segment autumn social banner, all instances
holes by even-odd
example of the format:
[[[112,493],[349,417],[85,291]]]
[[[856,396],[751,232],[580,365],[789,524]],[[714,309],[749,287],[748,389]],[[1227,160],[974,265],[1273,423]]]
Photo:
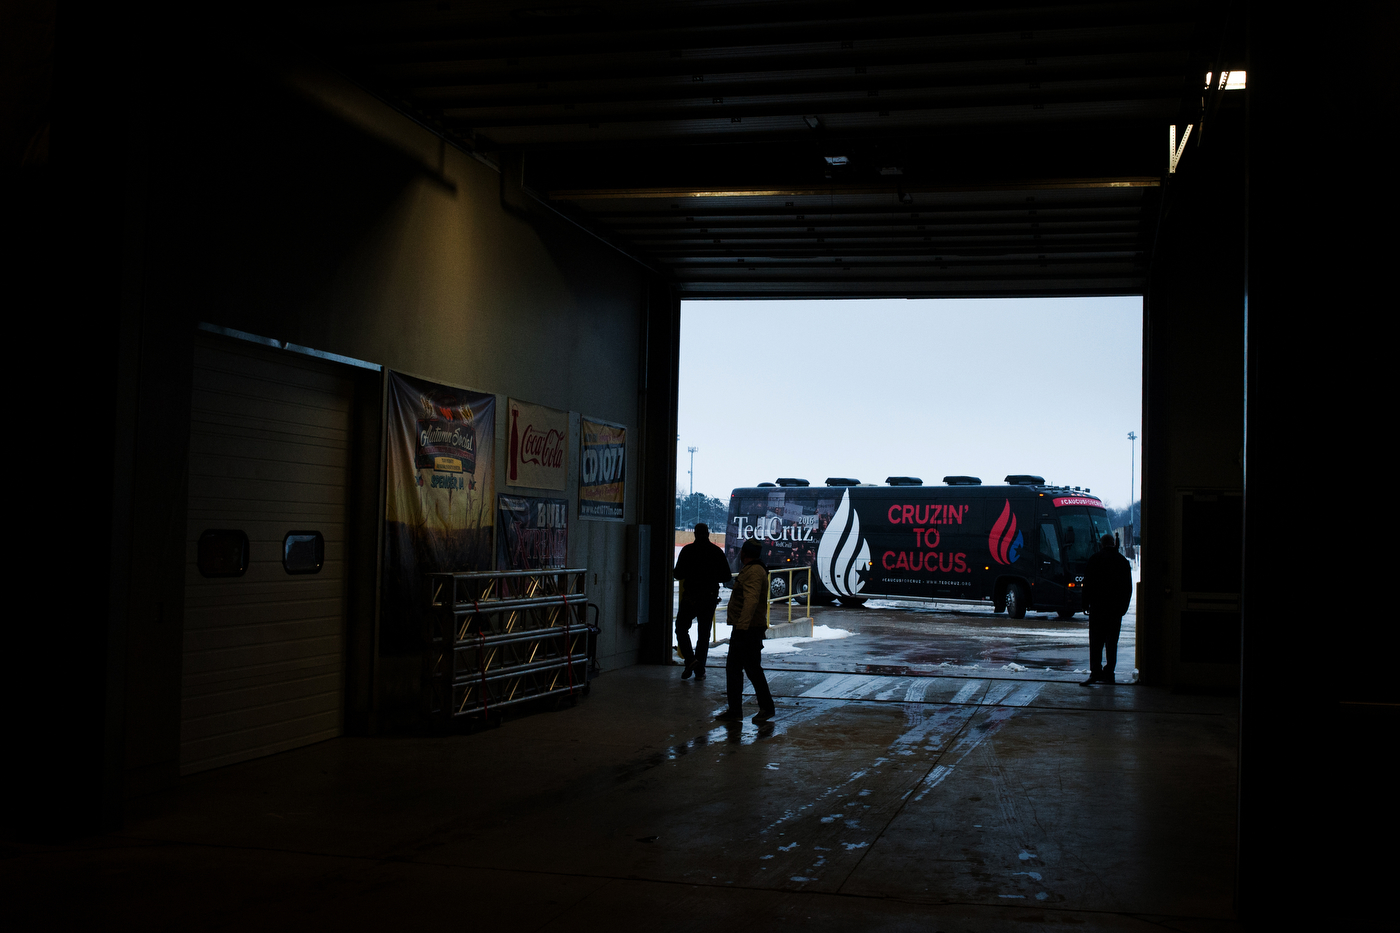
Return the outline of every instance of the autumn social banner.
[[[566,489],[568,454],[568,413],[510,398],[508,402],[508,437],[507,484],[514,486],[553,489]]]
[[[495,498],[494,477],[495,396],[433,383],[390,372],[388,392],[383,631],[385,642],[390,648],[406,648],[414,643],[425,602],[426,573],[490,570],[492,562],[492,539]]]

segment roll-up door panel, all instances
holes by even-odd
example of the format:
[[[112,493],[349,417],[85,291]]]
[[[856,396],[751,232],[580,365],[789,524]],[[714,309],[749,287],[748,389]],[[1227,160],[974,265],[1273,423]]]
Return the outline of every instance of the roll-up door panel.
[[[256,347],[201,340],[196,349],[189,477],[182,714],[182,774],[289,749],[341,734],[344,690],[345,540],[353,383],[331,366]],[[249,566],[243,577],[206,578],[197,565],[197,542],[207,529],[238,529],[248,534]],[[283,539],[292,532],[320,531],[324,538],[324,563],[315,574],[288,574],[282,563]]]

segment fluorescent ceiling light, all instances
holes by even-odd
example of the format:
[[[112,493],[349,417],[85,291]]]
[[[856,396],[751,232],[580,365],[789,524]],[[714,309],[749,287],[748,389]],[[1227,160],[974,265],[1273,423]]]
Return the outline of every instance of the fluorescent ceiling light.
[[[1246,72],[1242,70],[1221,72],[1224,83],[1223,90],[1235,90],[1246,89]],[[1207,89],[1214,87],[1213,81],[1214,73],[1207,73],[1205,83]]]

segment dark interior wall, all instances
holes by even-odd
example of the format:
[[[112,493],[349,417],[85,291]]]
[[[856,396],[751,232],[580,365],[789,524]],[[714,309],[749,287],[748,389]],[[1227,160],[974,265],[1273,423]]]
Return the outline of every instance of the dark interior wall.
[[[438,381],[523,400],[631,427],[627,522],[642,517],[638,491],[647,460],[641,392],[650,314],[670,322],[669,308],[648,298],[655,275],[501,185],[501,175],[327,72],[210,49],[176,60],[158,43],[112,41],[134,27],[94,8],[74,6],[66,28],[60,16],[55,156],[5,192],[18,224],[28,228],[27,254],[9,257],[34,298],[22,343],[66,347],[64,355],[23,360],[30,385],[51,385],[57,372],[93,406],[76,405],[101,487],[84,502],[86,608],[35,639],[68,661],[10,686],[21,703],[28,810],[65,799],[63,819],[20,813],[15,825],[53,836],[116,819],[123,797],[172,783],[178,768],[186,484],[192,350],[196,324],[205,322],[368,361]],[[601,571],[591,596],[602,608],[599,656],[605,669],[637,662],[642,636],[623,611],[626,526],[574,520],[568,562]],[[368,713],[391,671],[367,658],[363,629],[350,632],[349,713]],[[58,593],[72,571],[50,566],[34,582]],[[372,624],[372,601],[358,583],[354,625]],[[377,424],[379,392],[362,391],[363,423]],[[504,493],[506,443],[498,443],[497,490]],[[348,724],[368,729],[374,717],[350,715]],[[360,484],[361,498],[377,494],[377,484]],[[21,521],[44,524],[43,508]],[[567,493],[576,506],[576,477]]]
[[[1245,146],[1243,97],[1227,99],[1194,146],[1188,147],[1167,187],[1144,307],[1143,485],[1143,563],[1137,615],[1139,668],[1144,682],[1192,688],[1233,689],[1238,682],[1238,583],[1233,584],[1235,598],[1186,595],[1202,586],[1181,558],[1216,544],[1224,550],[1212,560],[1223,569],[1239,568],[1238,504],[1243,485],[1244,280],[1245,268]],[[1233,546],[1221,539],[1217,529],[1202,530],[1202,510],[1223,509],[1236,508]]]
[[[128,152],[112,151],[94,161],[89,140],[123,138],[128,123],[117,107],[82,109],[89,69],[65,66],[90,54],[111,98],[120,99],[126,83],[111,72],[110,17],[77,15],[71,7],[36,1],[6,8],[3,26],[6,65],[3,88],[6,152],[20,155],[0,172],[0,221],[6,234],[0,264],[11,357],[8,369],[12,394],[44,399],[34,416],[12,418],[11,444],[39,468],[28,489],[14,498],[10,521],[22,546],[12,568],[12,611],[23,611],[27,621],[12,627],[4,689],[11,718],[8,804],[4,810],[4,830],[23,837],[63,837],[94,826],[120,805],[123,764],[128,604],[134,593],[163,582],[160,573],[134,568],[128,541],[137,526],[149,528],[160,519],[135,512],[130,491],[150,481],[133,467],[134,431],[143,388],[135,365],[140,341],[139,276],[132,274],[130,256],[140,248],[142,218],[137,185],[126,171]],[[56,445],[84,452],[75,459],[44,453]],[[60,32],[68,39],[60,53],[54,37]],[[160,691],[138,683],[135,693]]]
[[[1391,669],[1400,641],[1389,593],[1394,589],[1383,519],[1390,461],[1384,440],[1391,432],[1395,233],[1376,216],[1382,199],[1373,189],[1390,164],[1397,88],[1392,45],[1400,14],[1395,3],[1342,1],[1311,17],[1286,16],[1265,8],[1250,18],[1246,435],[1243,662],[1240,721],[1239,906],[1246,929],[1275,929],[1307,923],[1329,929],[1378,929],[1393,924],[1391,907],[1370,892],[1385,890],[1391,870],[1390,848],[1400,826],[1389,750],[1400,723],[1400,682]],[[1349,61],[1345,92],[1318,78],[1317,61]],[[1278,870],[1283,850],[1315,855],[1299,872]],[[1281,812],[1279,787],[1296,788],[1300,806]],[[1312,114],[1311,132],[1299,132],[1299,114]],[[1329,536],[1327,526],[1355,532]]]
[[[673,535],[675,512],[676,442],[678,427],[678,391],[680,331],[680,300],[677,290],[666,283],[654,282],[648,297],[646,354],[643,364],[646,386],[643,409],[645,433],[651,453],[642,475],[643,519],[652,528],[652,547],[649,563],[649,623],[642,632],[641,659],[644,663],[672,663],[671,639]]]
[[[146,300],[166,327],[186,333],[197,320],[370,361],[426,378],[497,394],[501,412],[508,396],[625,424],[638,436],[638,372],[646,304],[643,269],[548,213],[533,210],[492,167],[450,147],[367,95],[330,75],[293,67],[222,61],[186,84],[175,112],[218,112],[217,124],[170,118],[170,109],[152,123],[153,149],[199,154],[166,167],[149,188],[151,227],[145,262],[155,273]],[[637,630],[624,617],[621,589],[626,531],[621,525],[579,521],[574,521],[569,562],[598,574],[589,594],[602,608],[599,660],[607,668],[636,662]],[[416,691],[420,659],[381,651],[375,675],[376,705],[394,707]],[[505,493],[506,419],[497,417],[497,490]],[[168,673],[169,658],[132,657]],[[626,507],[630,522],[638,520],[635,488]],[[130,716],[133,728],[162,716]],[[186,364],[170,357],[173,373]]]

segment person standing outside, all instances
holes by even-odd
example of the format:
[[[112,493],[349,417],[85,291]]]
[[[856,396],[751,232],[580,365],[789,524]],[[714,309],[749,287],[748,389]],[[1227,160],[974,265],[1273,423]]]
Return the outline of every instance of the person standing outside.
[[[730,580],[730,569],[723,550],[709,541],[709,528],[704,522],[694,525],[694,542],[681,548],[673,572],[674,578],[681,581],[681,594],[675,628],[678,645],[685,662],[682,680],[694,675],[697,679],[705,679],[706,659],[711,627],[719,597],[719,585]],[[691,622],[699,621],[696,644],[693,650],[688,632]]]
[[[775,714],[775,706],[761,664],[761,653],[768,625],[766,607],[767,572],[760,560],[761,547],[757,541],[748,540],[739,552],[743,566],[735,582],[727,613],[727,621],[731,628],[726,666],[726,680],[728,708],[715,718],[738,723],[743,717],[743,677],[747,675],[755,690],[760,712],[751,719],[756,724],[771,720]]]
[[[1096,683],[1114,683],[1118,641],[1122,618],[1130,605],[1133,585],[1131,565],[1119,551],[1114,535],[1104,535],[1100,540],[1101,548],[1087,563],[1083,584],[1083,601],[1089,616],[1090,660],[1090,677],[1082,685],[1087,686]],[[1100,654],[1106,654],[1106,664],[1101,666]]]

